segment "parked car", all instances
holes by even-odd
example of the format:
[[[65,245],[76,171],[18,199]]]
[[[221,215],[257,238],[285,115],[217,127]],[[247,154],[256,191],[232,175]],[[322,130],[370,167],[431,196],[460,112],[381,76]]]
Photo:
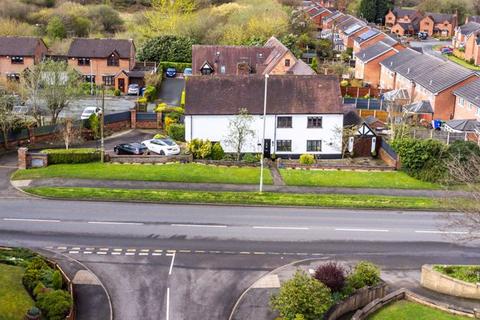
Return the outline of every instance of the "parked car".
[[[130,84],[128,87],[127,94],[130,95],[140,95],[140,86],[137,84]]]
[[[166,71],[166,77],[173,78],[175,77],[177,72],[175,68],[167,68]]]
[[[80,118],[81,120],[85,120],[89,119],[92,114],[96,114],[97,115],[101,114],[101,109],[98,107],[86,107],[83,111]]]
[[[419,34],[417,35],[419,40],[426,40],[428,37],[428,33],[426,32],[421,31],[417,33]]]
[[[441,49],[441,53],[444,54],[451,54],[453,53],[453,49],[448,47],[445,47]]]
[[[183,73],[185,77],[186,76],[190,76],[193,75],[193,71],[192,68],[185,68]]]
[[[146,146],[148,150],[156,153],[162,155],[178,155],[180,152],[180,148],[176,143],[176,142],[169,138],[163,138],[159,139],[152,139],[143,141],[142,144]]]
[[[138,143],[126,143],[124,144],[120,144],[115,146],[114,149],[115,154],[119,155],[121,154],[140,155],[149,154],[149,150],[148,149],[144,144]]]

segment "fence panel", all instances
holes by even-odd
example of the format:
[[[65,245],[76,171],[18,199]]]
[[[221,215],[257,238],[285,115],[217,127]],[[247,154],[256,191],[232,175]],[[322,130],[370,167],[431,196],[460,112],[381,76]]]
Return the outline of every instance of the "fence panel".
[[[8,135],[8,139],[9,141],[20,140],[28,139],[29,137],[29,133],[28,129],[24,128],[18,131],[10,132]]]
[[[393,158],[395,159],[397,158],[397,154],[393,148],[384,140],[386,139],[381,139],[381,148],[383,148],[387,153],[389,155]]]
[[[411,133],[411,137],[418,139],[430,139],[437,140],[441,142],[446,144],[450,144],[456,141],[464,141],[468,139],[466,133],[460,132],[451,132],[435,130],[413,130]]]
[[[137,112],[137,121],[156,121],[157,117],[157,114],[153,112]]]
[[[105,115],[104,120],[105,124],[107,124],[124,121],[129,120],[130,120],[130,111],[127,111],[123,112]]]
[[[46,125],[48,126],[35,127],[33,131],[34,136],[38,136],[50,134],[54,133],[58,131],[58,125]]]

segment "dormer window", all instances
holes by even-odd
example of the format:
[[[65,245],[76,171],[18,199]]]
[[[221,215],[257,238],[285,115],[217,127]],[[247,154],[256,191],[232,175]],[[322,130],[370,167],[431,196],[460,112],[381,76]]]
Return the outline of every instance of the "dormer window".
[[[117,55],[113,53],[108,57],[107,62],[107,66],[119,66],[119,59]]]
[[[200,71],[202,75],[209,75],[213,73],[214,71],[211,65],[206,61],[201,68]],[[222,67],[224,67],[223,65]]]
[[[90,58],[78,58],[78,66],[89,66],[90,64]]]
[[[12,56],[11,59],[11,63],[14,64],[23,64],[24,62],[24,58],[21,56]]]
[[[288,67],[290,66],[290,59],[285,59],[285,66]]]

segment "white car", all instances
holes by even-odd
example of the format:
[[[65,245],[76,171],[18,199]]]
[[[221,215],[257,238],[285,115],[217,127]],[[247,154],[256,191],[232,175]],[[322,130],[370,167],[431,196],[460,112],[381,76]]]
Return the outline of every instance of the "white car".
[[[98,116],[100,113],[101,115],[101,109],[98,107],[86,107],[83,111],[80,118],[81,120],[85,120],[89,119],[92,114],[96,114]]]
[[[137,84],[131,84],[128,86],[128,90],[127,94],[130,95],[137,95],[137,97],[140,93],[140,86]]]
[[[180,148],[172,139],[168,138],[163,138],[159,139],[152,139],[143,141],[142,144],[146,146],[150,151],[161,155],[178,155],[180,152]]]

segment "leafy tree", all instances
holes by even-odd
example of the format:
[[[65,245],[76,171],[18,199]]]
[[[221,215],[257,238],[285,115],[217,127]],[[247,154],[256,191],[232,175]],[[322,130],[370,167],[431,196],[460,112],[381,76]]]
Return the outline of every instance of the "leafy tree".
[[[48,36],[53,39],[62,39],[66,38],[67,34],[67,32],[64,24],[61,18],[57,16],[54,16],[48,23],[46,30]]]
[[[243,108],[239,110],[238,114],[231,119],[229,123],[229,132],[227,137],[225,143],[230,146],[235,150],[236,154],[236,160],[240,162],[242,151],[246,143],[248,138],[254,136],[254,132],[251,127],[253,121],[253,117],[249,114],[247,109]]]
[[[3,141],[5,149],[8,149],[8,133],[14,126],[16,120],[16,116],[12,111],[13,103],[12,96],[5,93],[6,92],[0,92],[0,129],[2,133],[3,137]]]
[[[359,5],[358,12],[360,16],[370,22],[375,22],[375,21],[377,14],[376,10],[377,0],[361,0]]]
[[[195,0],[178,0],[174,1],[168,0],[152,0],[152,9],[145,12],[146,26],[145,26],[139,30],[146,36],[156,35],[175,34],[182,26],[185,23],[191,18],[196,7],[196,3]]]
[[[313,320],[322,319],[323,315],[331,306],[333,302],[330,289],[322,283],[311,277],[302,271],[297,271],[293,278],[283,283],[278,294],[273,296],[271,300],[271,306],[280,313],[281,317],[288,319],[298,319],[297,316],[302,316],[306,320]]]
[[[317,56],[324,59],[330,59],[332,58],[334,54],[332,41],[331,41],[327,39],[321,39],[317,41],[316,40],[315,47],[317,54]]]
[[[191,54],[194,41],[193,39],[186,37],[182,37],[170,35],[166,35],[153,38],[146,41],[143,45],[138,54],[138,59],[144,61],[154,61],[159,62],[163,61],[178,62],[191,62],[192,60]]]
[[[110,33],[114,33],[123,29],[123,21],[120,16],[118,12],[110,6],[106,5],[97,5],[89,8],[89,18],[91,21],[99,23],[104,31]]]

